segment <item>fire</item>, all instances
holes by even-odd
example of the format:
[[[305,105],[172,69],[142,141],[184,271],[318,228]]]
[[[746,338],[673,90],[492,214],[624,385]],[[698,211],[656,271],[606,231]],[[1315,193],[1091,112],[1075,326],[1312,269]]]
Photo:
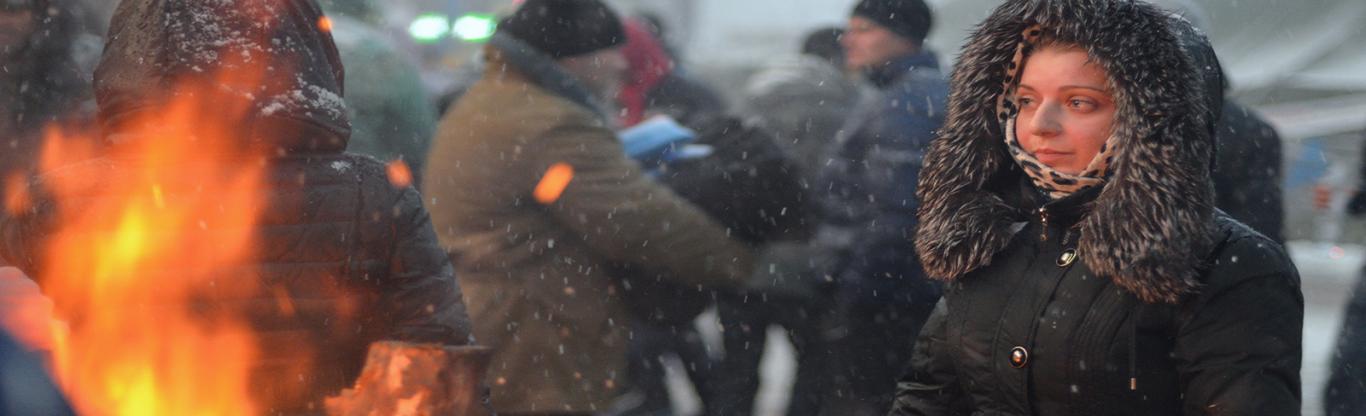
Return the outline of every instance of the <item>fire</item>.
[[[40,268],[34,273],[68,325],[54,323],[53,364],[59,382],[82,415],[241,415],[257,413],[249,391],[252,366],[257,354],[254,337],[245,317],[218,301],[249,298],[260,291],[255,276],[225,274],[224,270],[239,270],[255,258],[253,230],[264,202],[261,197],[266,157],[243,150],[243,140],[223,121],[245,113],[249,108],[222,108],[224,103],[200,103],[194,98],[208,86],[182,85],[176,101],[137,125],[153,126],[118,144],[98,163],[89,163],[97,139],[49,134],[42,159],[44,175],[43,188],[52,204],[34,208],[53,229],[40,253]],[[13,211],[30,203],[32,196],[10,197],[6,206]]]

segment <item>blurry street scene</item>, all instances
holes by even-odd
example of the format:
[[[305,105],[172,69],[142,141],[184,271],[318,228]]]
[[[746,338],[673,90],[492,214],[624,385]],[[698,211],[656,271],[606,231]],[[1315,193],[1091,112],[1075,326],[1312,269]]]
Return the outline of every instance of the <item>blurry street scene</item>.
[[[885,415],[905,391],[926,387],[922,379],[902,378],[943,295],[963,285],[925,271],[918,242],[923,159],[942,132],[964,130],[947,112],[960,94],[954,74],[976,28],[1000,6],[1085,3],[1059,0],[0,0],[0,415],[312,414],[688,415]],[[1213,61],[1187,50],[1200,91],[1189,92],[1221,120],[1210,127],[1212,204],[1264,242],[1282,246],[1299,273],[1304,309],[1299,402],[1303,416],[1366,415],[1366,0],[1146,0],[1213,47]],[[1159,332],[1136,312],[1113,336],[1133,386],[1159,378],[1135,369],[1139,332]],[[1025,345],[1001,351],[1018,370],[1050,358]],[[1032,229],[1033,214],[1011,232]]]

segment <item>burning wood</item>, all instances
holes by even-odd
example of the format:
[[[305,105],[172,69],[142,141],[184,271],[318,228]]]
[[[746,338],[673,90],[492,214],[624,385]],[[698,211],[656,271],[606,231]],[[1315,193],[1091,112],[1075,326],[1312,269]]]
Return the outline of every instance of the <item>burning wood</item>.
[[[490,357],[490,349],[482,347],[461,347],[395,342],[378,342],[371,346],[365,367],[354,388],[345,390],[338,396],[326,400],[327,413],[332,416],[360,416],[377,414],[394,415],[484,415],[489,414],[481,402],[484,396],[482,382]]]

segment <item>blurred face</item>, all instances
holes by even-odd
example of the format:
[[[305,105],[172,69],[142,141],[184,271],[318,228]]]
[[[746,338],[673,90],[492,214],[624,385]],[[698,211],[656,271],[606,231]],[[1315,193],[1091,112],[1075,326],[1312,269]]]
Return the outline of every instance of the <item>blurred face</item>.
[[[625,83],[628,67],[628,63],[620,48],[610,48],[592,53],[559,59],[558,63],[569,73],[585,85],[597,98],[606,102],[614,102],[617,95]]]
[[[1027,59],[1018,92],[1020,112],[1016,121],[1016,136],[1024,150],[1046,165],[1060,172],[1074,175],[1083,172],[1111,134],[1116,110],[1116,106],[1103,69],[1088,61],[1088,55],[1080,49],[1068,47],[1049,47],[1037,51]]]
[[[24,8],[19,9],[0,7],[0,53],[21,47],[32,33],[35,25],[31,10]]]
[[[897,58],[915,53],[918,49],[915,43],[896,34],[868,19],[858,16],[852,16],[849,21],[849,26],[841,38],[841,43],[845,51],[846,67],[852,70],[862,70],[885,64]]]

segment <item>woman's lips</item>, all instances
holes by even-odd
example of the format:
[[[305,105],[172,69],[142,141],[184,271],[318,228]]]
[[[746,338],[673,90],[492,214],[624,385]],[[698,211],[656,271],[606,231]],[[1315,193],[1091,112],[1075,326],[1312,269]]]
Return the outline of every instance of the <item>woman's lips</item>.
[[[1066,152],[1044,149],[1034,151],[1034,157],[1040,161],[1050,166],[1058,162],[1065,161],[1070,158],[1071,154],[1070,152]]]

